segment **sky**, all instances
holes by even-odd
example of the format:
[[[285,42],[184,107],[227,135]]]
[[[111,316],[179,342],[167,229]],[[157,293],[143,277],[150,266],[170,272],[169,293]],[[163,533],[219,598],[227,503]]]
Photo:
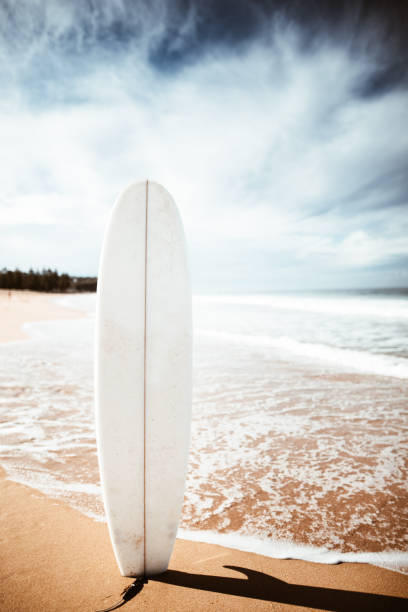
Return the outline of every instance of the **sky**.
[[[0,0],[0,268],[51,268],[74,275],[96,275],[105,224],[114,201],[129,183],[147,178],[164,184],[180,208],[187,240],[193,288],[197,292],[263,292],[290,290],[408,286],[408,7],[406,2],[344,1],[151,0]]]

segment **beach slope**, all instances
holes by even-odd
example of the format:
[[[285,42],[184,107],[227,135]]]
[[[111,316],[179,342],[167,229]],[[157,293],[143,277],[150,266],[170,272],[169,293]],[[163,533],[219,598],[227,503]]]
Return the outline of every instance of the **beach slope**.
[[[278,560],[208,544],[177,540],[168,571],[146,583],[122,609],[135,609],[155,611],[254,610],[288,610],[301,608],[308,610],[404,610],[408,603],[408,576],[363,564],[343,564],[331,566],[295,560]],[[0,561],[0,609],[10,611],[88,611],[105,609],[120,599],[122,590],[132,583],[132,579],[120,576],[111,547],[106,524],[94,521],[59,501],[55,501],[28,487],[6,480],[2,470],[0,486],[1,513],[0,524],[1,544]]]
[[[256,610],[348,610],[402,610],[408,607],[408,576],[369,565],[351,563],[336,565],[326,565],[296,560],[279,560],[209,544],[177,539],[168,571],[129,593],[134,596],[121,609],[135,609],[155,611]],[[133,581],[120,575],[113,554],[106,524],[92,520],[59,500],[52,499],[29,487],[7,480],[5,472],[0,467],[0,611],[82,611],[103,610],[120,600],[122,590]],[[22,338],[21,324],[26,321],[85,316],[79,312],[61,308],[52,301],[55,296],[25,292],[8,294],[0,290],[1,305],[0,338],[10,341]]]

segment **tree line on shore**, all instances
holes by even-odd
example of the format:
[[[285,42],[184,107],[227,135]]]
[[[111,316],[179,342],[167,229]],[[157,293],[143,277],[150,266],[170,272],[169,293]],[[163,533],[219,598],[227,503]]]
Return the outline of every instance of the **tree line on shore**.
[[[35,271],[31,269],[26,273],[18,269],[10,270],[3,268],[0,272],[0,289],[30,290],[34,291],[53,292],[96,292],[97,282],[97,277],[72,277],[65,273],[59,274],[56,270],[44,269],[41,271]]]

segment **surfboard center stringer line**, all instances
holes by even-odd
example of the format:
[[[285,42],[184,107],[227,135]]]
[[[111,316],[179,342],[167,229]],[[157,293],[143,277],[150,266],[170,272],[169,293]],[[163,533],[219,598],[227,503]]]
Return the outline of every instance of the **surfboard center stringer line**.
[[[148,254],[148,180],[146,180],[146,202],[145,225],[145,283],[144,300],[144,452],[144,490],[143,494],[144,522],[144,575],[146,572],[146,366],[147,358],[146,354],[147,342],[147,276]]]

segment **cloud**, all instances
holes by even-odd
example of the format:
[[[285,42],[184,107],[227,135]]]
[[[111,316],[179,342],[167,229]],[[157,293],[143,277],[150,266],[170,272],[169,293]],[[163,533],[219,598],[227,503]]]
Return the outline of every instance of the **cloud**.
[[[278,286],[304,287],[312,284],[395,283],[394,269],[399,271],[406,258],[407,212],[407,93],[400,79],[389,79],[387,86],[366,89],[376,64],[368,41],[368,52],[360,39],[358,55],[346,44],[321,33],[305,50],[305,35],[293,21],[278,16],[261,21],[267,13],[264,3],[250,9],[247,3],[238,3],[232,33],[224,40],[221,33],[229,13],[217,13],[216,25],[209,26],[208,3],[193,3],[170,10],[170,3],[138,4],[138,12],[123,2],[98,3],[98,8],[79,13],[77,3],[17,3],[18,10],[6,19],[10,29],[2,31],[3,57],[8,57],[0,117],[2,148],[0,213],[2,220],[0,256],[5,266],[58,266],[73,273],[94,274],[104,226],[113,199],[130,181],[147,177],[165,184],[181,208],[192,258],[193,278],[197,289],[266,290]],[[198,38],[194,49],[185,50],[195,34]],[[246,13],[250,23],[244,27]]]

